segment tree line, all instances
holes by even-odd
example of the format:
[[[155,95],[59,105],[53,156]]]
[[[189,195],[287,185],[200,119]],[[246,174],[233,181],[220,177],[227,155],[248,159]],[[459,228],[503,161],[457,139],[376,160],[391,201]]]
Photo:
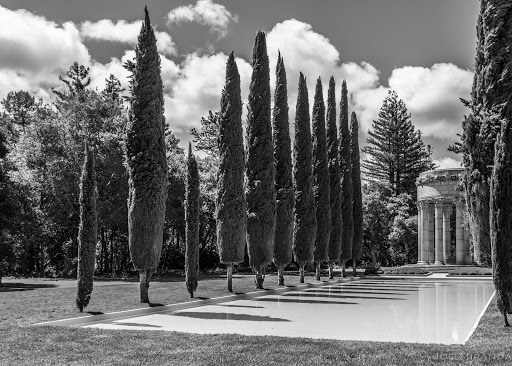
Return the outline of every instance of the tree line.
[[[8,274],[51,276],[77,276],[85,283],[77,294],[77,307],[86,307],[92,288],[92,274],[124,273],[137,270],[141,279],[141,301],[149,303],[148,288],[153,273],[185,268],[187,287],[192,297],[197,285],[197,271],[216,267],[220,262],[227,267],[229,290],[235,263],[251,268],[255,276],[255,285],[261,289],[268,265],[276,265],[279,284],[284,284],[284,268],[292,262],[297,262],[302,282],[306,264],[316,262],[316,278],[320,279],[320,264],[328,262],[330,279],[336,262],[342,265],[351,260],[354,271],[358,260],[374,266],[406,263],[416,258],[415,216],[413,200],[415,174],[430,167],[429,153],[411,122],[404,103],[393,92],[386,98],[364,152],[363,171],[371,182],[361,186],[357,115],[352,112],[349,120],[347,84],[342,82],[338,127],[334,77],[330,78],[326,104],[321,79],[317,80],[311,117],[305,76],[300,74],[293,146],[290,134],[286,73],[283,56],[278,57],[273,109],[271,109],[270,72],[264,32],[257,32],[253,55],[245,144],[241,120],[240,78],[233,53],[228,58],[219,112],[202,119],[200,131],[192,130],[196,149],[204,153],[204,157],[195,157],[190,144],[187,158],[177,139],[164,123],[162,84],[155,38],[146,9],[135,59],[123,65],[131,72],[129,96],[123,98],[120,81],[111,74],[103,91],[90,90],[89,70],[75,62],[61,79],[65,87],[64,91],[55,90],[56,100],[49,106],[23,91],[9,93],[2,103],[5,111],[1,117],[1,138],[1,268]],[[390,142],[395,150],[384,151],[382,141]],[[403,145],[403,138],[413,140],[411,145]],[[376,173],[382,170],[391,172],[382,177]],[[389,140],[399,132],[402,139]]]

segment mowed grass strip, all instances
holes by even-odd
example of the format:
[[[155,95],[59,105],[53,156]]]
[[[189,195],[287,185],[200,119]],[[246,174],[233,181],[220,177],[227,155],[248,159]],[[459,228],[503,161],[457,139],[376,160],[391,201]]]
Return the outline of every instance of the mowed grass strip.
[[[138,331],[91,329],[47,326],[28,326],[34,323],[80,316],[74,305],[75,281],[61,281],[12,279],[6,281],[0,291],[0,365],[218,365],[342,365],[462,365],[510,365],[512,361],[512,330],[502,327],[503,321],[493,301],[481,320],[480,324],[466,346],[428,345],[401,343],[363,342],[306,339],[307,334],[303,334],[304,338],[262,337],[252,337],[237,335],[200,335],[161,331]],[[96,282],[92,298],[87,311],[105,313],[140,308],[146,306],[139,303],[138,283],[134,278],[133,282]],[[150,298],[153,303],[169,304],[190,301],[183,278],[166,278],[151,283]],[[226,289],[226,278],[210,275],[199,282],[197,297],[212,298],[231,294]],[[234,292],[254,292],[253,277],[248,274],[234,277]],[[269,289],[277,288],[277,276],[268,276],[264,286]],[[298,276],[285,276],[286,285],[298,285]],[[313,282],[314,278],[312,274],[305,282]],[[340,328],[340,333],[352,330]]]

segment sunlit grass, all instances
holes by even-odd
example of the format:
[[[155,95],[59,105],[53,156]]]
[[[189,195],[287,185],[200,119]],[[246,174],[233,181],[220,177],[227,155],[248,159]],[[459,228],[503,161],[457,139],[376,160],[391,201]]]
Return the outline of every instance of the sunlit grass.
[[[161,331],[109,330],[43,326],[28,326],[37,322],[81,316],[74,304],[75,290],[71,281],[62,287],[40,287],[41,284],[50,286],[59,282],[38,280],[31,286],[13,285],[12,281],[20,283],[24,280],[10,280],[0,294],[0,365],[88,365],[92,364],[113,365],[219,365],[339,365],[343,364],[364,365],[456,365],[465,364],[510,365],[512,361],[512,330],[503,327],[503,320],[493,301],[481,321],[479,326],[466,346],[423,345],[419,344],[313,340],[305,338],[255,337],[236,335],[200,335]],[[139,303],[138,282],[96,283],[90,305],[86,310],[92,312],[107,312],[133,309],[148,306]],[[150,289],[151,302],[166,304],[191,301],[182,278],[174,278],[152,283]],[[228,295],[225,278],[216,276],[200,281],[196,297],[210,298]],[[235,292],[254,292],[254,283],[251,275],[238,275],[233,282]],[[269,275],[265,281],[265,288],[276,288],[277,278]],[[288,285],[296,285],[298,281],[297,275],[285,278]],[[339,332],[351,332],[349,328],[340,328]]]

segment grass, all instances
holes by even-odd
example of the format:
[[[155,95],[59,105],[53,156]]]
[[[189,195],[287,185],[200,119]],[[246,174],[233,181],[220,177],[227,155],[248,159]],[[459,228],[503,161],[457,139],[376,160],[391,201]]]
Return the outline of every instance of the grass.
[[[80,316],[74,305],[75,290],[74,281],[26,280],[10,279],[0,289],[0,365],[220,365],[422,365],[464,365],[511,365],[512,330],[503,326],[503,320],[493,302],[484,315],[479,326],[466,346],[423,345],[419,344],[316,340],[303,338],[253,337],[234,335],[199,335],[160,331],[127,331],[44,326],[34,327],[28,325],[38,322]],[[133,309],[143,307],[139,302],[138,282],[128,279],[124,281],[96,281],[90,305],[86,310],[93,312],[107,312]],[[164,278],[151,283],[150,298],[155,303],[171,304],[190,300],[182,278]],[[200,280],[197,296],[203,298],[227,295],[225,278],[211,275]],[[240,275],[234,278],[234,290],[238,292],[255,291],[252,276]],[[267,288],[276,288],[277,278],[269,275],[264,283]],[[284,278],[289,286],[297,284],[297,276]]]
[[[390,268],[382,268],[384,276],[385,275],[390,275],[388,274],[395,275],[425,275],[430,273],[427,269],[423,268],[413,267],[394,267]]]
[[[492,276],[492,271],[490,268],[476,267],[460,267],[451,271],[448,275],[449,276]]]

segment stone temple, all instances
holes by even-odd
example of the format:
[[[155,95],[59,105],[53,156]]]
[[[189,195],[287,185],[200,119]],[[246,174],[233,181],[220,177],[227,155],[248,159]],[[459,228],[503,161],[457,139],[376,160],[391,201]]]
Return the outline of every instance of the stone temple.
[[[463,191],[459,184],[463,168],[452,168],[448,169],[437,169],[421,173],[417,180],[418,228],[418,265],[442,265],[446,264],[465,265],[471,265],[473,260],[469,242],[469,232],[464,222],[464,215],[467,215],[467,211]]]

